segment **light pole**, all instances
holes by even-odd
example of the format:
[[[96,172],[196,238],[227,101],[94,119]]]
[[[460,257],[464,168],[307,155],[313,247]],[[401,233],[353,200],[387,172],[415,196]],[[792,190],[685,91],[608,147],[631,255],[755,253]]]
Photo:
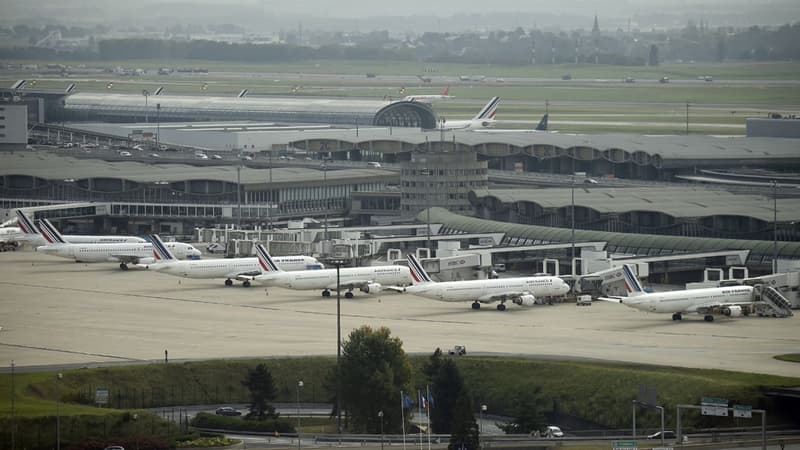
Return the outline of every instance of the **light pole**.
[[[777,246],[777,180],[772,180],[773,190],[773,211],[774,215],[773,226],[773,250],[772,271],[773,275],[777,273],[777,259],[778,255]]]
[[[425,197],[426,202],[426,206],[427,240],[426,246],[427,246],[429,257],[431,252],[431,238],[430,215],[430,193],[427,189],[428,183],[426,178],[423,188],[423,194]],[[426,168],[422,168],[421,174],[426,177],[430,175],[430,171]]]
[[[145,99],[145,122],[148,123],[148,98],[150,94],[150,92],[146,89],[142,91],[142,93]]]
[[[575,254],[575,220],[574,216],[575,208],[575,176],[573,171],[571,183],[571,242],[571,246],[570,269],[572,274],[574,274],[574,270],[572,270],[574,262]]]
[[[482,437],[483,419],[483,415],[484,413],[487,409],[487,405],[483,404],[482,404],[480,408],[479,431],[479,447],[482,448]]]
[[[157,151],[160,150],[160,110],[161,108],[160,103],[157,103],[157,108],[156,106],[157,112],[157,123],[156,144]]]
[[[15,423],[14,419],[15,409],[15,394],[14,387],[15,363],[13,359],[11,362],[11,446],[12,450],[16,449],[15,448]]]
[[[300,440],[300,426],[301,422],[300,413],[300,390],[304,384],[302,380],[297,381],[297,447],[299,450],[301,445]]]
[[[324,162],[322,165],[323,175],[323,197],[325,198],[324,209],[324,238],[326,242],[328,239],[328,209],[329,203],[327,191],[327,166]],[[337,278],[338,276],[338,265],[337,267]]]
[[[60,387],[61,381],[63,377],[62,373],[58,373],[56,382],[57,388],[56,408],[57,410],[57,445],[56,450],[60,450]]]
[[[240,231],[242,226],[241,224],[242,218],[241,195],[241,179],[240,174],[241,170],[241,166],[237,166],[236,171],[237,169],[237,209],[238,213],[237,214],[237,224]]]
[[[340,365],[341,351],[341,315],[340,272],[341,265],[345,262],[341,259],[330,259],[326,261],[331,264],[335,265],[336,269],[336,275],[337,285],[336,289],[337,293],[337,306],[336,310],[337,322],[337,346],[336,369],[336,400],[337,422],[337,433],[341,435],[342,431],[341,402],[341,369]]]
[[[689,133],[689,108],[690,104],[687,100],[685,107],[686,108],[685,119],[686,117],[685,123],[686,121],[685,128],[685,134],[688,135]]]
[[[384,446],[384,439],[383,420],[383,412],[382,410],[378,412],[378,416],[380,420],[381,441],[381,450],[383,450]]]

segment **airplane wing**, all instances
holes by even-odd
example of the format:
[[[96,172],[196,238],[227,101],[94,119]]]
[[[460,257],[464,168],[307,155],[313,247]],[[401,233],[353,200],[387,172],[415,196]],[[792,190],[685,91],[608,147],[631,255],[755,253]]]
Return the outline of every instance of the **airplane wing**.
[[[227,278],[235,279],[238,281],[253,281],[254,278],[262,273],[259,271],[246,271],[248,272],[232,273],[228,274]]]
[[[122,263],[129,264],[139,264],[143,260],[149,260],[152,258],[142,258],[141,256],[129,254],[111,254],[110,256],[116,260]]]
[[[622,303],[622,301],[623,297],[611,296],[607,297],[597,297],[596,300],[604,301],[608,302],[617,303]]]
[[[533,306],[536,302],[536,297],[527,291],[522,292],[518,291],[505,291],[507,292],[494,293],[478,297],[477,300],[482,303],[503,302],[510,301],[519,305],[526,306]]]

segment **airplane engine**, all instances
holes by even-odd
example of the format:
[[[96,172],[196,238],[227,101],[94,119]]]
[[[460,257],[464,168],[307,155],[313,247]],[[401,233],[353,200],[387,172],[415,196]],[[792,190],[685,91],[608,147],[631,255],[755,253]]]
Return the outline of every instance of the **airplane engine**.
[[[382,290],[382,286],[378,283],[369,283],[361,288],[361,291],[365,293],[371,293],[373,294],[378,293]]]
[[[486,128],[490,126],[491,124],[491,122],[487,121],[483,121],[481,124],[482,127]]]
[[[139,264],[143,265],[147,265],[155,263],[155,258],[147,257],[149,258],[141,258],[138,263]]]
[[[518,298],[514,299],[513,302],[521,306],[531,306],[535,305],[536,301],[535,297],[533,295],[527,294],[523,294],[525,295],[522,295]]]
[[[741,306],[733,305],[735,306],[730,306],[722,308],[722,313],[727,316],[734,317],[738,317],[742,315],[742,308]]]

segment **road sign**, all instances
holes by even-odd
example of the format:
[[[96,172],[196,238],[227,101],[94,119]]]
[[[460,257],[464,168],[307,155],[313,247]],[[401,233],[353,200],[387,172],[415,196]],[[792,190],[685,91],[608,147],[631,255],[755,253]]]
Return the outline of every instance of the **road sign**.
[[[108,388],[102,387],[97,387],[95,393],[95,403],[99,405],[103,405],[108,404],[109,398],[109,392]]]
[[[612,441],[612,450],[638,450],[638,445],[637,441]]]
[[[752,406],[746,405],[733,405],[733,416],[743,418],[752,418]]]
[[[701,414],[705,416],[719,416],[728,417],[728,400],[726,399],[710,397],[702,397],[701,404]]]

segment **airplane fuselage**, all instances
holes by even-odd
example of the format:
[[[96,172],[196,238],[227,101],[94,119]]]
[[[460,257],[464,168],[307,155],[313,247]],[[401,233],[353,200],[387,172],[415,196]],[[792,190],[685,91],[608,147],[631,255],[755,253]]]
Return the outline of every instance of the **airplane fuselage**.
[[[424,297],[449,302],[471,301],[488,302],[495,298],[512,295],[519,295],[525,293],[538,297],[562,296],[569,291],[569,286],[561,279],[557,277],[521,277],[517,278],[476,280],[449,282],[425,283],[406,287],[405,292]]]
[[[149,268],[159,272],[181,277],[201,279],[226,278],[233,278],[239,275],[246,274],[256,275],[261,273],[257,257],[248,258],[231,258],[196,260],[174,261],[156,264]],[[288,272],[304,270],[313,270],[322,266],[315,258],[306,256],[273,257],[273,259],[280,269]]]
[[[255,280],[266,285],[298,290],[327,289],[335,289],[337,284],[337,269],[323,269],[319,270],[292,272],[281,272],[256,276]],[[396,265],[390,266],[373,266],[349,268],[339,268],[339,275],[340,285],[344,287],[360,285],[366,282],[377,283],[383,285],[398,285],[409,284],[411,280],[408,267]]]
[[[153,254],[152,243],[119,243],[97,244],[76,244],[70,243],[41,246],[36,251],[42,251],[52,255],[74,260],[78,262],[113,262],[125,260],[153,260]],[[200,252],[191,245],[177,242],[165,243],[176,257],[184,259],[190,257],[200,257]]]
[[[633,308],[645,311],[659,313],[682,313],[695,312],[699,309],[719,304],[743,304],[752,303],[753,288],[749,286],[729,286],[731,287],[709,288],[653,293],[621,298],[621,303]]]

